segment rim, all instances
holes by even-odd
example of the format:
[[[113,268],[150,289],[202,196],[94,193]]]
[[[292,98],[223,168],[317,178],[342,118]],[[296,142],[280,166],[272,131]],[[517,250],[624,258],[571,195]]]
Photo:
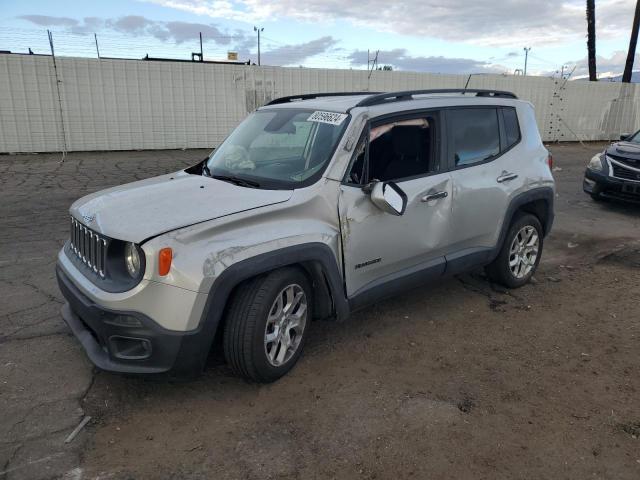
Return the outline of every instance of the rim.
[[[272,366],[278,367],[288,362],[294,355],[300,346],[307,319],[307,299],[303,289],[298,284],[291,284],[282,289],[275,299],[270,309],[265,329],[264,342],[265,353],[269,362]]]
[[[539,245],[539,236],[535,227],[528,225],[521,229],[515,236],[510,248],[509,257],[509,267],[513,276],[520,280],[530,274],[535,266],[538,257]]]

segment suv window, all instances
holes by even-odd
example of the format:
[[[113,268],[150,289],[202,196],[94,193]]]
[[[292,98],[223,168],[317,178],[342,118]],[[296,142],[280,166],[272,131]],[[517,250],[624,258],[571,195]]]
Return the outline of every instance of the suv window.
[[[520,141],[520,130],[517,115],[516,109],[511,107],[502,107],[502,111],[504,123],[506,145],[502,148],[503,151],[508,149]]]
[[[439,163],[435,146],[436,132],[436,121],[434,116],[425,116],[420,118],[391,120],[372,125],[368,135],[361,139],[355,154],[355,159],[348,177],[349,183],[365,184],[373,180],[386,181],[393,180],[398,181],[409,178],[430,174],[439,170]],[[365,162],[368,154],[368,170]]]
[[[467,108],[465,109],[453,109],[448,111],[448,129],[454,154],[455,167],[467,166],[483,162],[500,153],[500,134],[498,118],[498,112],[496,108]]]

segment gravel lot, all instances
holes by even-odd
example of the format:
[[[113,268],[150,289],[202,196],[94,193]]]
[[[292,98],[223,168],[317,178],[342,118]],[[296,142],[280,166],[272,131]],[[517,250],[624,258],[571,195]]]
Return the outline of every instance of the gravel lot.
[[[555,229],[548,240],[536,282],[512,293],[489,284],[480,272],[447,280],[436,286],[419,289],[359,312],[348,323],[316,322],[300,364],[286,377],[273,385],[253,385],[233,377],[225,366],[214,359],[200,380],[173,384],[95,372],[58,314],[63,301],[54,280],[55,255],[67,237],[67,208],[76,198],[105,187],[176,170],[203,157],[205,150],[70,154],[62,164],[59,155],[0,156],[0,478],[324,478],[433,478],[640,479],[640,301],[640,207],[612,203],[596,204],[580,190],[584,164],[603,144],[551,146],[559,170]],[[70,445],[63,441],[86,414],[93,419]]]

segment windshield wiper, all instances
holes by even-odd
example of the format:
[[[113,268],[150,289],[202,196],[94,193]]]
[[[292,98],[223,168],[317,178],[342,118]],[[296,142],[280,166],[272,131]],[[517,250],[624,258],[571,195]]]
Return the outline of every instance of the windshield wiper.
[[[238,177],[226,175],[209,175],[213,178],[235,184],[239,186],[247,187],[252,188],[260,188],[260,183],[250,180]]]

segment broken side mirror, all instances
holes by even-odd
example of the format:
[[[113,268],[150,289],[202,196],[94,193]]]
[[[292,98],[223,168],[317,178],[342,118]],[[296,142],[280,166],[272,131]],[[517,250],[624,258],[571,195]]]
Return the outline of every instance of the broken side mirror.
[[[377,182],[372,186],[370,198],[372,202],[383,211],[398,216],[403,215],[406,209],[407,203],[407,196],[398,185],[393,182]]]
[[[630,136],[630,134],[626,133],[620,135],[620,140],[623,141],[627,141]]]

